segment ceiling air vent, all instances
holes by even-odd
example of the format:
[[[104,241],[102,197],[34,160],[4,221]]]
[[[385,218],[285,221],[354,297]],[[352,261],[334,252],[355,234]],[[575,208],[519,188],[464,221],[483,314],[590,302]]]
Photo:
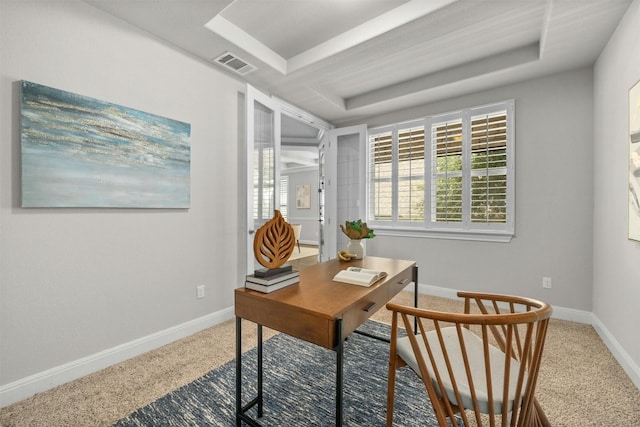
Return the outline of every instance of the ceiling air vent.
[[[241,59],[236,55],[229,52],[225,52],[225,53],[216,58],[214,61],[224,66],[241,75],[245,75],[257,69],[258,68]]]

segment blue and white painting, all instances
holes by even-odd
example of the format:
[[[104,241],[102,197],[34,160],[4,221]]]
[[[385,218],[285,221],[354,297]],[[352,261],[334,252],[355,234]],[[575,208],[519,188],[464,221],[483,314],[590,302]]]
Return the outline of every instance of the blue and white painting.
[[[98,207],[121,208],[188,208],[190,204],[190,124],[185,123],[22,80],[21,92],[22,207]]]

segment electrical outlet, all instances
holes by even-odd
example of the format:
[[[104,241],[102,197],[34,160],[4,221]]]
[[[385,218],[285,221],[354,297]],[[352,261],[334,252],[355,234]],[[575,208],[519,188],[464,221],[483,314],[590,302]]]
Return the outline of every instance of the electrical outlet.
[[[545,289],[552,289],[552,279],[549,277],[543,277],[542,282],[542,287]]]
[[[204,285],[199,285],[201,286],[197,286],[196,291],[196,298],[199,299],[204,298],[205,294],[205,289]]]

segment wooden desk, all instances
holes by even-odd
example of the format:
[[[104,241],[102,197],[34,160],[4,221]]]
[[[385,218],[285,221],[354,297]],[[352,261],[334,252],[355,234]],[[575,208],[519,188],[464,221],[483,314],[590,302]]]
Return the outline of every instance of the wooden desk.
[[[255,427],[260,425],[245,413],[251,407],[258,405],[258,417],[262,417],[262,325],[332,350],[336,351],[336,426],[342,426],[342,401],[343,341],[371,316],[411,282],[415,284],[415,302],[417,306],[417,268],[414,261],[369,257],[364,259],[345,263],[333,260],[307,267],[300,271],[300,283],[268,294],[258,292],[244,288],[235,289],[236,339],[236,425],[240,427],[242,420]],[[258,324],[258,396],[247,404],[242,406],[242,380],[241,319],[246,319]],[[388,272],[388,276],[368,287],[352,285],[331,281],[337,272],[352,266]]]

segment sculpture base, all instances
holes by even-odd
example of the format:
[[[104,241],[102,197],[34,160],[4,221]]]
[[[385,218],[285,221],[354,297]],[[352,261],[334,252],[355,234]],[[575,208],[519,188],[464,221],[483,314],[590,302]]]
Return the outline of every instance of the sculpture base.
[[[266,278],[286,273],[292,271],[292,267],[290,264],[286,264],[276,269],[271,269],[265,268],[254,271],[255,277]]]

